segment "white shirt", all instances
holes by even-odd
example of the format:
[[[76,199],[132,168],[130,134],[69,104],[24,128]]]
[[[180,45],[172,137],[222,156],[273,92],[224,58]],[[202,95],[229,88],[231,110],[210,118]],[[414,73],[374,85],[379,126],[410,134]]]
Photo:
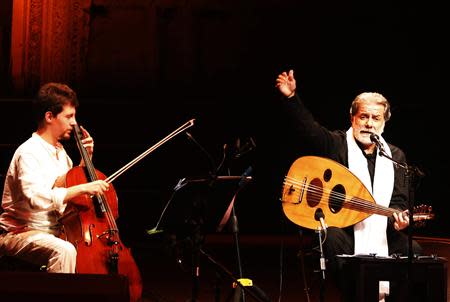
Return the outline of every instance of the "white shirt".
[[[72,161],[60,144],[56,147],[48,143],[35,132],[29,139],[19,146],[14,155],[6,175],[2,200],[2,206],[4,211],[0,216],[0,227],[8,231],[18,232],[33,229],[42,230],[48,232],[58,229],[58,218],[64,211],[66,205],[63,201],[67,193],[67,188],[53,188],[56,179],[71,169],[73,165]]]

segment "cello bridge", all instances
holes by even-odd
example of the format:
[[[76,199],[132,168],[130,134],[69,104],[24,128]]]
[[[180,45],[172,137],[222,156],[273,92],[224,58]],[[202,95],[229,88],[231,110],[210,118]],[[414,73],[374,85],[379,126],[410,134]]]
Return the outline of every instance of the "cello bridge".
[[[111,229],[104,231],[104,232],[96,237],[99,239],[106,238],[107,240],[111,240],[111,236],[112,237],[119,232],[118,231],[117,229]]]

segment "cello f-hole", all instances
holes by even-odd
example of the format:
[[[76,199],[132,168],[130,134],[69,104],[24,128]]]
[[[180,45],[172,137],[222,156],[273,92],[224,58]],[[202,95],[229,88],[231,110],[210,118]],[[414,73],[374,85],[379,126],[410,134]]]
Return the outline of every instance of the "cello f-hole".
[[[93,224],[89,224],[88,228],[85,230],[84,235],[84,242],[86,246],[92,246],[93,238],[92,233],[93,235],[93,230],[91,229],[95,228],[95,225]]]

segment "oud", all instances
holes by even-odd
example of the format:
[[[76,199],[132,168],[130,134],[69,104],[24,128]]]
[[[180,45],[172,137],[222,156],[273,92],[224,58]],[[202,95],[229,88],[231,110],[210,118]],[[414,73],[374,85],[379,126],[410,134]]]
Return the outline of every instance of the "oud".
[[[284,213],[288,219],[300,226],[311,229],[321,228],[320,221],[315,219],[321,210],[326,218],[327,225],[343,228],[357,223],[374,214],[390,217],[395,213],[401,213],[401,210],[386,207],[376,204],[372,195],[358,178],[344,166],[330,159],[314,156],[305,156],[297,159],[291,166],[284,180],[281,200]],[[416,207],[412,216],[415,223],[422,223],[427,220],[433,219],[434,215],[431,211],[431,206],[421,205]]]

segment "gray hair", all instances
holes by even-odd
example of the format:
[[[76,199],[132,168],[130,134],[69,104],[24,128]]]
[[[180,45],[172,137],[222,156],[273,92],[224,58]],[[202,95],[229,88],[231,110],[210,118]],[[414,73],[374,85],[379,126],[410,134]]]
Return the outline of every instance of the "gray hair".
[[[353,116],[357,113],[361,103],[366,102],[370,102],[379,104],[384,106],[384,117],[385,121],[387,121],[391,118],[390,104],[388,101],[382,94],[374,92],[364,92],[356,96],[351,105],[350,110],[350,115]]]

